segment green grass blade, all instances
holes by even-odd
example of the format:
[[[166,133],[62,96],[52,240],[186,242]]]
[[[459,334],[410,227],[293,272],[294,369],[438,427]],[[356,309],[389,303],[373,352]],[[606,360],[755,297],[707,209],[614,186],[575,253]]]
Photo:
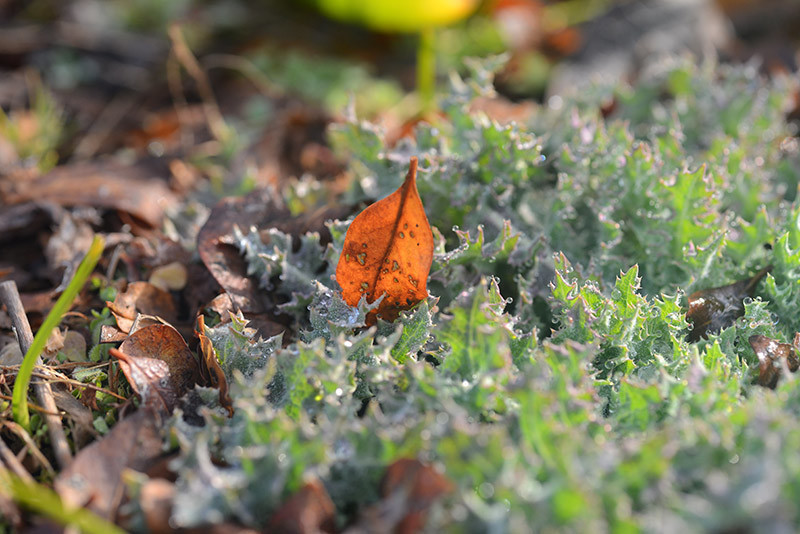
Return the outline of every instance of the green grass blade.
[[[37,359],[43,350],[53,329],[60,323],[61,318],[68,310],[101,256],[104,246],[104,239],[96,234],[87,254],[80,264],[73,278],[43,322],[23,360],[16,378],[12,397],[13,403],[13,414],[16,422],[28,431],[30,420],[27,402],[27,395],[31,377]]]
[[[71,508],[67,507],[57,493],[45,486],[35,483],[26,482],[6,470],[0,470],[0,493],[5,494],[13,500],[28,509],[48,517],[65,526],[69,525],[77,527],[82,532],[89,534],[121,534],[125,531],[89,511],[81,508]]]

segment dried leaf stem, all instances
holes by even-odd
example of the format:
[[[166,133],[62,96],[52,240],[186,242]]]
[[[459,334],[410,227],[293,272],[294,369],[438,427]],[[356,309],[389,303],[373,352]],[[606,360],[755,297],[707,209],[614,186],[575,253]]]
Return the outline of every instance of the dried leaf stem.
[[[210,82],[207,75],[200,65],[187,44],[179,25],[174,24],[169,27],[169,36],[172,42],[172,53],[181,65],[196,82],[198,91],[203,102],[203,110],[207,120],[209,128],[214,136],[219,142],[224,143],[230,136],[230,130],[225,122],[216,102]]]

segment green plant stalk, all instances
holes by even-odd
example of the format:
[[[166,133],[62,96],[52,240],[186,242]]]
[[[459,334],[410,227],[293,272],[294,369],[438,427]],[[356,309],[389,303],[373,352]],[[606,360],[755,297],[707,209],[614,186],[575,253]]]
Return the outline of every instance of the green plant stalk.
[[[432,111],[435,97],[436,66],[435,65],[435,27],[429,27],[421,30],[417,53],[417,89],[420,95],[422,106],[422,114]]]
[[[15,421],[29,431],[30,419],[27,402],[27,396],[33,369],[53,330],[60,322],[62,315],[66,313],[100,258],[104,247],[104,240],[101,236],[96,235],[86,255],[80,264],[73,278],[43,322],[23,360],[16,378],[12,398],[12,408]]]
[[[51,489],[39,484],[26,482],[6,470],[0,470],[0,493],[7,494],[11,499],[24,507],[48,517],[63,525],[70,525],[78,527],[82,532],[89,534],[123,534],[123,530],[85,509],[67,507],[59,496]]]

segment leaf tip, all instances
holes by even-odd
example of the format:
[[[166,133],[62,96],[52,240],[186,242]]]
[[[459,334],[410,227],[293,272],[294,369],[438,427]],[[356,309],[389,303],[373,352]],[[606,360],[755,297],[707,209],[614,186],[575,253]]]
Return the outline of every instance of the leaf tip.
[[[411,156],[409,164],[409,169],[408,173],[406,177],[406,182],[416,183],[416,179],[418,164],[418,158],[415,156]]]

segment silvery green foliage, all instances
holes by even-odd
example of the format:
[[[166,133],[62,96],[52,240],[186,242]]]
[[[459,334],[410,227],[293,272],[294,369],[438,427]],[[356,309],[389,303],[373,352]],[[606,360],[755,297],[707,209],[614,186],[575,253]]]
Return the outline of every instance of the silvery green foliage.
[[[429,342],[433,326],[432,317],[438,299],[430,297],[410,310],[402,312],[397,323],[387,323],[380,321],[379,332],[387,335],[387,340],[396,337],[396,342],[391,344],[390,355],[401,364],[409,358],[415,358],[420,350]]]
[[[428,530],[624,532],[655,531],[796,531],[800,525],[800,467],[794,452],[800,444],[800,380],[786,375],[773,393],[752,384],[758,361],[747,340],[756,333],[788,342],[800,326],[800,238],[797,206],[789,207],[800,179],[800,157],[782,113],[788,86],[759,79],[753,69],[671,62],[650,69],[637,88],[604,88],[537,111],[529,123],[503,126],[470,109],[474,97],[491,93],[491,71],[473,62],[469,79],[454,78],[441,125],[419,125],[416,138],[387,148],[378,127],[354,120],[337,125],[331,137],[358,181],[349,199],[380,198],[398,187],[411,154],[420,156],[419,187],[437,242],[428,299],[393,322],[364,327],[369,305],[347,306],[328,278],[317,277],[309,260],[296,276],[297,312],[308,318],[300,339],[283,348],[274,340],[261,367],[234,377],[231,390],[237,414],[227,421],[206,398],[201,427],[175,422],[172,436],[180,443],[175,524],[195,524],[223,518],[264,529],[270,514],[308,478],[319,478],[334,500],[339,528],[363,520],[366,508],[380,505],[379,481],[388,463],[413,456],[441,468],[456,490],[430,512]],[[744,315],[705,341],[687,342],[686,293],[744,279],[769,262],[775,268],[744,304]],[[274,282],[290,271],[290,242],[276,235],[269,250],[248,236],[239,237],[256,275]],[[330,224],[333,243],[317,257],[334,269],[347,221]],[[253,347],[228,329],[214,345],[236,342],[227,358]],[[606,120],[597,111],[613,97],[618,109]]]
[[[282,333],[265,340],[261,338],[255,340],[255,330],[247,327],[247,323],[240,311],[238,314],[231,314],[231,321],[206,329],[206,334],[212,342],[217,354],[221,366],[228,380],[232,380],[234,371],[240,372],[245,376],[251,376],[255,370],[264,368],[269,358],[281,347]]]
[[[244,234],[238,227],[234,227],[234,238],[248,265],[247,274],[258,278],[260,285],[266,289],[275,290],[278,294],[288,297],[289,301],[280,305],[278,309],[303,321],[317,281],[332,287],[332,275],[335,270],[335,263],[327,261],[323,248],[320,243],[320,236],[316,233],[308,233],[300,237],[299,249],[294,250],[291,236],[273,228],[267,230],[268,243],[263,242],[258,231],[251,227],[249,234]]]
[[[328,341],[340,333],[349,332],[356,328],[365,327],[367,314],[378,307],[383,297],[381,297],[369,305],[363,295],[357,307],[351,307],[343,299],[340,291],[333,290],[317,282],[315,288],[313,299],[309,307],[310,315],[311,330],[305,333],[303,337],[308,341],[321,336]]]

